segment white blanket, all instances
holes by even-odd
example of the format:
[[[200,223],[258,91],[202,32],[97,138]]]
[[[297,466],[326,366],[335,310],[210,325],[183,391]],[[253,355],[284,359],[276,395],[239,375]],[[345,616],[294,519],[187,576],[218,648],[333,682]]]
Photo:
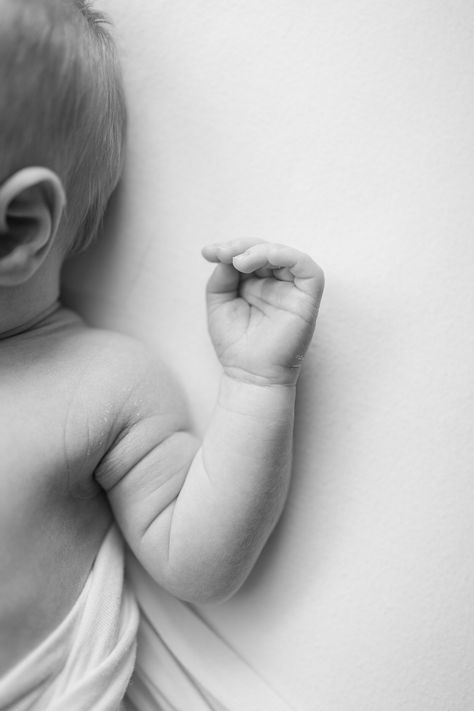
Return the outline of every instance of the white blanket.
[[[69,614],[51,635],[0,680],[0,711],[118,711],[134,667],[138,614],[134,598],[124,585],[124,560],[122,540],[113,526],[105,537],[85,586]]]
[[[247,663],[217,634],[205,623],[191,607],[159,589],[133,557],[130,561],[130,572],[134,588],[140,603],[141,617],[136,670],[127,694],[127,711],[292,711],[292,707],[276,693],[260,674]]]

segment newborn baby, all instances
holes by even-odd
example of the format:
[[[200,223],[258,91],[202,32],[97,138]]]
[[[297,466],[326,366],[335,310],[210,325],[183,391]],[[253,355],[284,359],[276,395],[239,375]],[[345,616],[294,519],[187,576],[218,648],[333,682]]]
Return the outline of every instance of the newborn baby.
[[[196,603],[225,599],[235,592],[248,575],[282,511],[290,477],[295,388],[303,357],[311,339],[323,289],[323,273],[309,256],[282,245],[247,239],[203,247],[203,257],[216,265],[207,287],[208,326],[222,370],[218,401],[202,443],[192,433],[182,396],[166,369],[138,343],[122,335],[91,328],[59,302],[61,268],[68,255],[86,248],[98,229],[106,205],[122,171],[126,115],[120,71],[114,46],[103,17],[84,0],[0,0],[0,424],[2,433],[0,493],[0,709],[118,709],[133,669],[138,610],[123,578],[123,539],[156,582],[175,596]]]

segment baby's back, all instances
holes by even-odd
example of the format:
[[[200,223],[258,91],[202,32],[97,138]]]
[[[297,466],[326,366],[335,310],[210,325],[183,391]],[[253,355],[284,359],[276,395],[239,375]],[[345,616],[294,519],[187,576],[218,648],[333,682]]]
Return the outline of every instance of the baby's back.
[[[112,357],[115,336],[89,329],[71,312],[61,309],[36,328],[0,342],[0,427],[3,434],[0,470],[0,639],[0,676],[47,636],[64,618],[81,591],[111,520],[107,500],[93,478],[95,468],[116,435],[119,426],[120,392],[111,384],[117,380]]]

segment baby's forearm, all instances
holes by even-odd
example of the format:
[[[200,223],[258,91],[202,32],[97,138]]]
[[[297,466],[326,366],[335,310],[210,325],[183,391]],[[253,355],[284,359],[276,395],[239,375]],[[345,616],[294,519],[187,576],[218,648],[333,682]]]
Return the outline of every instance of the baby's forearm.
[[[295,387],[246,384],[224,375],[221,382],[218,401],[201,447],[193,461],[175,504],[170,530],[169,547],[170,568],[183,577],[178,584],[185,589],[191,588],[189,597],[217,599],[227,597],[238,588],[248,574],[279,517],[286,498],[290,476],[295,394]],[[205,584],[206,590],[198,589]]]

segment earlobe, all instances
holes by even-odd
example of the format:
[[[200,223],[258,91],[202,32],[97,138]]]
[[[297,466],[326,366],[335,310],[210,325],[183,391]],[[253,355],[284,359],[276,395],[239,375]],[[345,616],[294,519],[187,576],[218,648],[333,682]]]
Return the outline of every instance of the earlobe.
[[[40,167],[28,167],[17,172],[0,185],[0,286],[8,286],[17,285],[26,281],[32,276],[47,256],[56,236],[66,203],[64,190],[61,181],[53,171]]]

